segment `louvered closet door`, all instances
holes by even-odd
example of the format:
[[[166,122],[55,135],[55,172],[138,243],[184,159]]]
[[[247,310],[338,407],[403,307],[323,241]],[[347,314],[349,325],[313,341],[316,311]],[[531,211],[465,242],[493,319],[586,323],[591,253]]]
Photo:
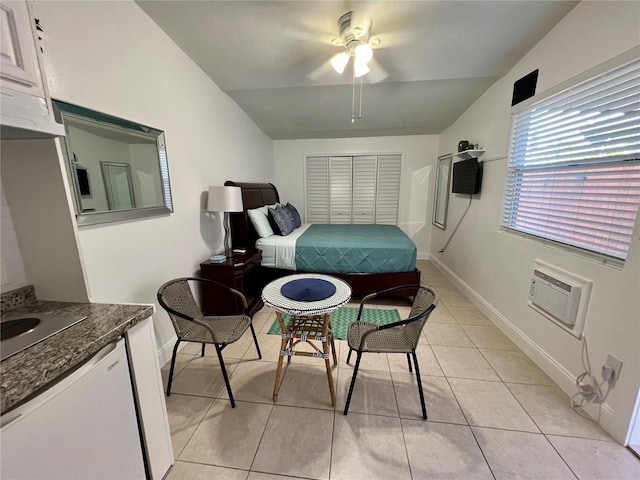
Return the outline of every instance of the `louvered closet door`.
[[[358,156],[353,158],[353,193],[352,212],[353,218],[352,223],[357,224],[371,224],[375,223],[375,219],[377,160],[377,156]]]
[[[397,224],[398,220],[399,199],[401,164],[401,155],[382,155],[378,156],[377,175],[377,187],[375,217],[375,223],[380,224]]]
[[[330,180],[329,189],[330,206],[329,211],[329,220],[331,224],[351,224],[352,188],[352,157],[329,157],[329,176]]]
[[[318,223],[325,224],[329,222],[329,172],[328,157],[307,157],[306,162],[306,223]]]

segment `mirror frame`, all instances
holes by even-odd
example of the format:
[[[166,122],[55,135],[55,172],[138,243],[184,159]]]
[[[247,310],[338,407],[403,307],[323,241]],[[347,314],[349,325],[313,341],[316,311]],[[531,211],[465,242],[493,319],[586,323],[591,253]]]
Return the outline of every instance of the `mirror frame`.
[[[451,183],[452,161],[453,154],[446,154],[438,157],[437,162],[436,183],[434,204],[432,224],[441,229],[446,231],[446,225],[448,208],[449,192]],[[447,177],[443,179],[442,172],[447,171]],[[441,215],[444,221],[440,222],[439,219]],[[444,189],[444,195],[442,195],[442,189]],[[443,197],[443,201],[439,200]]]
[[[105,124],[112,128],[116,128],[126,132],[144,133],[155,138],[158,155],[158,167],[160,172],[163,206],[145,207],[122,210],[95,212],[83,212],[81,191],[75,171],[75,166],[69,154],[71,150],[68,137],[60,138],[61,151],[65,159],[66,174],[73,191],[76,221],[78,226],[84,226],[165,215],[173,213],[173,207],[164,133],[160,130],[82,107],[57,100],[52,99],[53,112],[56,122],[66,126],[63,119],[67,116],[78,118],[98,124]]]

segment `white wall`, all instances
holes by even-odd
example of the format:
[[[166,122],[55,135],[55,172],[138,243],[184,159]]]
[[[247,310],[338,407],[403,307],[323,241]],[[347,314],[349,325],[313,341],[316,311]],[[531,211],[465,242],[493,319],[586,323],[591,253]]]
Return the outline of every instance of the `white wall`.
[[[52,98],[75,104],[164,130],[175,211],[172,215],[80,228],[79,237],[92,302],[155,302],[157,289],[164,282],[174,277],[193,274],[199,270],[199,264],[210,256],[213,250],[222,250],[221,220],[204,213],[208,185],[221,185],[228,179],[243,181],[274,181],[272,142],[133,2],[42,2],[34,3],[34,12],[46,29],[43,44],[45,69]],[[156,316],[156,333],[160,347],[166,347],[175,334],[166,314],[161,310]]]
[[[33,285],[37,299],[72,302],[88,302],[89,296],[84,267],[79,251],[79,241],[69,193],[69,184],[61,158],[58,142],[52,139],[35,140],[10,140],[0,142],[1,174],[8,204],[11,208],[12,218],[28,281]]]
[[[623,442],[640,384],[640,250],[637,240],[630,246],[628,258],[623,269],[609,267],[561,249],[542,245],[538,242],[499,232],[499,219],[506,169],[506,155],[510,123],[510,105],[513,82],[536,68],[540,69],[537,91],[541,92],[640,44],[640,2],[581,2],[503,78],[497,82],[448,129],[440,136],[439,154],[455,151],[459,139],[467,139],[486,148],[485,158],[497,160],[485,163],[482,192],[473,202],[468,214],[445,254],[437,254],[451,232],[432,229],[431,256],[474,298],[475,302],[570,394],[575,393],[574,378],[584,370],[580,361],[581,342],[526,306],[528,286],[535,259],[539,259],[594,281],[584,332],[588,341],[591,364],[597,377],[608,353],[613,353],[624,362],[622,375],[603,406],[601,424],[619,441]],[[468,197],[453,195],[450,201],[448,223],[453,226],[465,207]],[[637,219],[634,238],[638,239],[640,227]]]
[[[0,227],[0,292],[4,293],[28,285],[28,281],[11,214],[10,208],[7,202],[5,193],[4,186],[0,184],[0,217],[2,229]]]
[[[434,176],[435,172],[434,164],[437,154],[438,136],[417,135],[413,136],[368,137],[356,138],[293,140],[274,140],[275,176],[276,180],[275,184],[280,193],[281,201],[290,202],[296,206],[300,206],[299,210],[303,215],[305,202],[304,183],[304,158],[309,155],[343,155],[399,153],[403,154],[402,173],[400,191],[399,226],[409,235],[417,246],[419,258],[427,258],[429,250],[431,230],[431,205],[433,201]]]

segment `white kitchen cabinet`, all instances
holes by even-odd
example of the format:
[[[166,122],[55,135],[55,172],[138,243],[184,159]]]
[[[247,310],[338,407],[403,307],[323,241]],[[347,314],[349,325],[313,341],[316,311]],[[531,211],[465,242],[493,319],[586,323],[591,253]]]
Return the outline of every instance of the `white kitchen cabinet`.
[[[174,455],[172,445],[159,362],[156,350],[156,339],[152,319],[148,318],[129,329],[125,336],[138,411],[138,417],[144,439],[143,443],[151,480],[161,480],[174,462]]]
[[[105,347],[79,368],[49,389],[2,417],[2,426],[0,433],[2,444],[2,457],[1,472],[2,478],[30,480],[64,478],[145,479],[145,469],[124,341],[120,340]]]
[[[3,139],[24,138],[44,138],[53,136],[64,135],[64,127],[54,121],[44,73],[40,59],[40,51],[36,39],[35,24],[26,1],[12,0],[1,0],[0,7],[0,91],[1,99],[0,118]]]
[[[3,1],[1,5],[1,41],[0,45],[1,57],[1,68],[0,75],[4,86],[42,97],[45,97],[38,60],[36,46],[31,27],[30,17],[26,3],[22,1]]]
[[[93,478],[162,480],[174,461],[172,445],[156,348],[156,342],[151,316],[128,329],[124,336],[107,345],[76,369],[30,399],[0,417],[0,441],[2,445],[2,461],[0,465],[0,477],[9,479]]]

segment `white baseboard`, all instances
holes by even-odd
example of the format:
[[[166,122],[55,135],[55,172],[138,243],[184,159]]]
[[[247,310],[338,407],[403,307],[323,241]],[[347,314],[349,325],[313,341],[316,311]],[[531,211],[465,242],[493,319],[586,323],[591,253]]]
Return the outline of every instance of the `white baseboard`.
[[[544,350],[534,342],[444,264],[435,256],[430,256],[429,260],[481,311],[539,367],[570,397],[576,393],[576,378]],[[600,412],[599,424],[619,442],[623,443],[625,438],[619,438],[611,430],[615,413],[608,404],[604,403],[600,409],[598,405],[591,404],[584,408],[585,412],[595,420]]]
[[[164,366],[167,362],[171,360],[173,349],[178,338],[174,336],[173,338],[168,341],[165,345],[159,348],[157,353],[160,366]],[[187,342],[183,342],[179,347],[179,351],[185,346],[187,345]]]

